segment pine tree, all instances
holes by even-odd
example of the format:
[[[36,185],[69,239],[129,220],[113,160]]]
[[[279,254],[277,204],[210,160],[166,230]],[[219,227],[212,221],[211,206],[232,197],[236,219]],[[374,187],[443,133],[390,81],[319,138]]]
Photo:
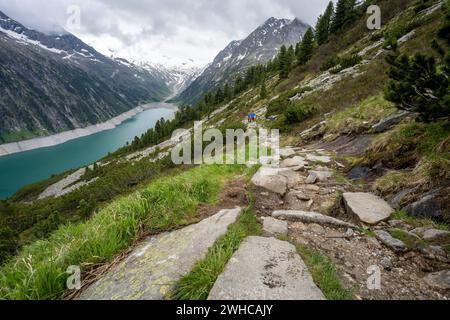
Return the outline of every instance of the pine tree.
[[[231,90],[228,83],[226,83],[224,87],[224,99],[227,101],[231,100],[232,98]]]
[[[410,57],[403,55],[398,56],[394,55],[389,55],[387,61],[391,66],[388,72],[390,79],[385,89],[385,98],[389,101],[396,103],[399,109],[415,112],[419,113],[420,119],[426,122],[429,122],[450,117],[450,107],[449,103],[450,99],[449,90],[450,83],[448,73],[437,70],[441,69],[446,70],[450,64],[449,61],[444,60],[443,66],[438,66],[434,57],[430,55],[426,55],[418,53]]]
[[[284,79],[288,78],[290,69],[289,62],[289,60],[286,46],[283,45],[280,50],[279,57],[278,55],[279,65],[279,73],[281,78]]]
[[[331,25],[331,33],[336,33],[343,29],[347,25],[352,22],[355,18],[355,10],[356,0],[338,0],[336,7],[336,11],[333,19]]]
[[[292,69],[292,66],[295,60],[295,51],[292,45],[288,48],[287,54],[287,58],[288,64],[287,62],[288,71],[289,73]]]
[[[303,65],[307,63],[311,58],[313,53],[314,47],[314,34],[312,28],[309,28],[305,34],[302,41],[297,59],[299,65]]]
[[[296,44],[295,51],[295,56],[299,56],[298,55],[300,51],[301,41],[300,41]]]
[[[316,39],[319,45],[323,44],[328,40],[330,33],[331,22],[334,12],[334,6],[333,2],[330,1],[330,2],[324,14],[319,17],[316,28]]]
[[[216,93],[214,101],[215,104],[221,104],[219,103],[223,102],[223,92],[221,87],[219,87],[216,92]]]
[[[263,99],[267,98],[267,93],[266,82],[267,81],[263,80],[261,85],[260,98]]]

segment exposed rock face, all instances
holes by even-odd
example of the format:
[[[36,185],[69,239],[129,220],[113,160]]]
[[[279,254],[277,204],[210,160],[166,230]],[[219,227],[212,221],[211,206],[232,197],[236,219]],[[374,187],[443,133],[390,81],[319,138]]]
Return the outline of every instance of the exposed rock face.
[[[379,223],[388,219],[394,211],[387,202],[380,198],[372,194],[366,193],[344,193],[343,197],[347,210],[349,213],[357,215],[361,221],[370,225],[374,225]]]
[[[90,287],[81,295],[80,299],[85,300],[162,300],[173,287],[174,283],[183,276],[189,273],[195,264],[206,256],[208,249],[214,244],[216,240],[227,232],[228,226],[235,222],[241,211],[240,207],[232,210],[223,210],[211,217],[195,225],[189,226],[183,229],[149,238],[128,257],[108,274]]]
[[[388,118],[382,120],[377,124],[372,127],[373,131],[376,133],[381,133],[386,131],[406,118],[411,115],[411,113],[406,111],[402,111],[388,117]]]
[[[378,239],[384,244],[388,247],[397,252],[406,252],[407,248],[405,244],[401,241],[391,236],[387,231],[381,230],[376,230],[375,233]]]
[[[390,201],[389,199],[389,204],[395,209],[400,209],[401,207],[402,202],[405,198],[405,197],[414,192],[418,189],[415,188],[408,188],[410,189],[406,189],[402,190],[395,195]]]
[[[288,233],[288,223],[285,221],[283,221],[269,217],[264,217],[263,220],[263,230],[268,234],[274,236],[283,235],[287,235]]]
[[[351,180],[355,180],[364,179],[368,177],[371,172],[371,169],[367,167],[358,166],[354,168],[353,168],[348,175],[348,178]]]
[[[442,217],[444,211],[438,201],[438,197],[439,191],[435,191],[426,195],[420,200],[409,205],[402,210],[414,217],[428,217],[435,218]]]
[[[272,238],[248,237],[228,263],[223,273],[216,282],[209,296],[209,300],[324,300],[324,295],[315,284],[304,263],[298,255],[294,246],[289,243]]]

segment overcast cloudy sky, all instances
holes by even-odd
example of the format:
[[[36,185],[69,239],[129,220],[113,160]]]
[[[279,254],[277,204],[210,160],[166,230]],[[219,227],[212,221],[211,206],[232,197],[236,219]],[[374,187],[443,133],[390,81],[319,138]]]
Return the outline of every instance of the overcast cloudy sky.
[[[193,60],[198,67],[211,62],[215,55],[231,41],[244,38],[252,31],[270,17],[285,18],[297,17],[310,24],[315,24],[317,18],[324,10],[329,0],[0,0],[0,10],[27,26],[46,32],[56,30],[58,25],[64,27],[104,54],[109,55],[113,52],[117,56],[129,59],[176,65]],[[80,27],[67,26],[68,14],[73,5],[80,7]]]

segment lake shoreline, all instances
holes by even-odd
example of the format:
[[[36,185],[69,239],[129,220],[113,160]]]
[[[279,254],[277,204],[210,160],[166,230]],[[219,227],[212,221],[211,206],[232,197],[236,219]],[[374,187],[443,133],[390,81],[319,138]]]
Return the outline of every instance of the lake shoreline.
[[[37,149],[50,147],[65,143],[72,140],[88,136],[113,129],[126,121],[147,110],[161,108],[170,109],[177,111],[178,109],[174,105],[163,102],[156,102],[138,106],[105,122],[83,128],[71,130],[48,136],[34,138],[32,139],[9,143],[0,145],[0,157],[33,150]]]

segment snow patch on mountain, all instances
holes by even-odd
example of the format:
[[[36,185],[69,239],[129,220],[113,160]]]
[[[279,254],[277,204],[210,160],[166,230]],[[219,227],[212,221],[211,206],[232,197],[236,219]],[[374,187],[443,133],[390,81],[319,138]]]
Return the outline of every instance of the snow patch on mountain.
[[[41,48],[57,54],[68,53],[62,50],[57,49],[53,48],[50,48],[44,45],[40,42],[35,40],[32,40],[25,35],[17,32],[15,31],[8,30],[1,27],[0,28],[0,32],[4,33],[5,34],[9,37],[16,40],[19,43],[26,45],[33,45],[38,46]]]

